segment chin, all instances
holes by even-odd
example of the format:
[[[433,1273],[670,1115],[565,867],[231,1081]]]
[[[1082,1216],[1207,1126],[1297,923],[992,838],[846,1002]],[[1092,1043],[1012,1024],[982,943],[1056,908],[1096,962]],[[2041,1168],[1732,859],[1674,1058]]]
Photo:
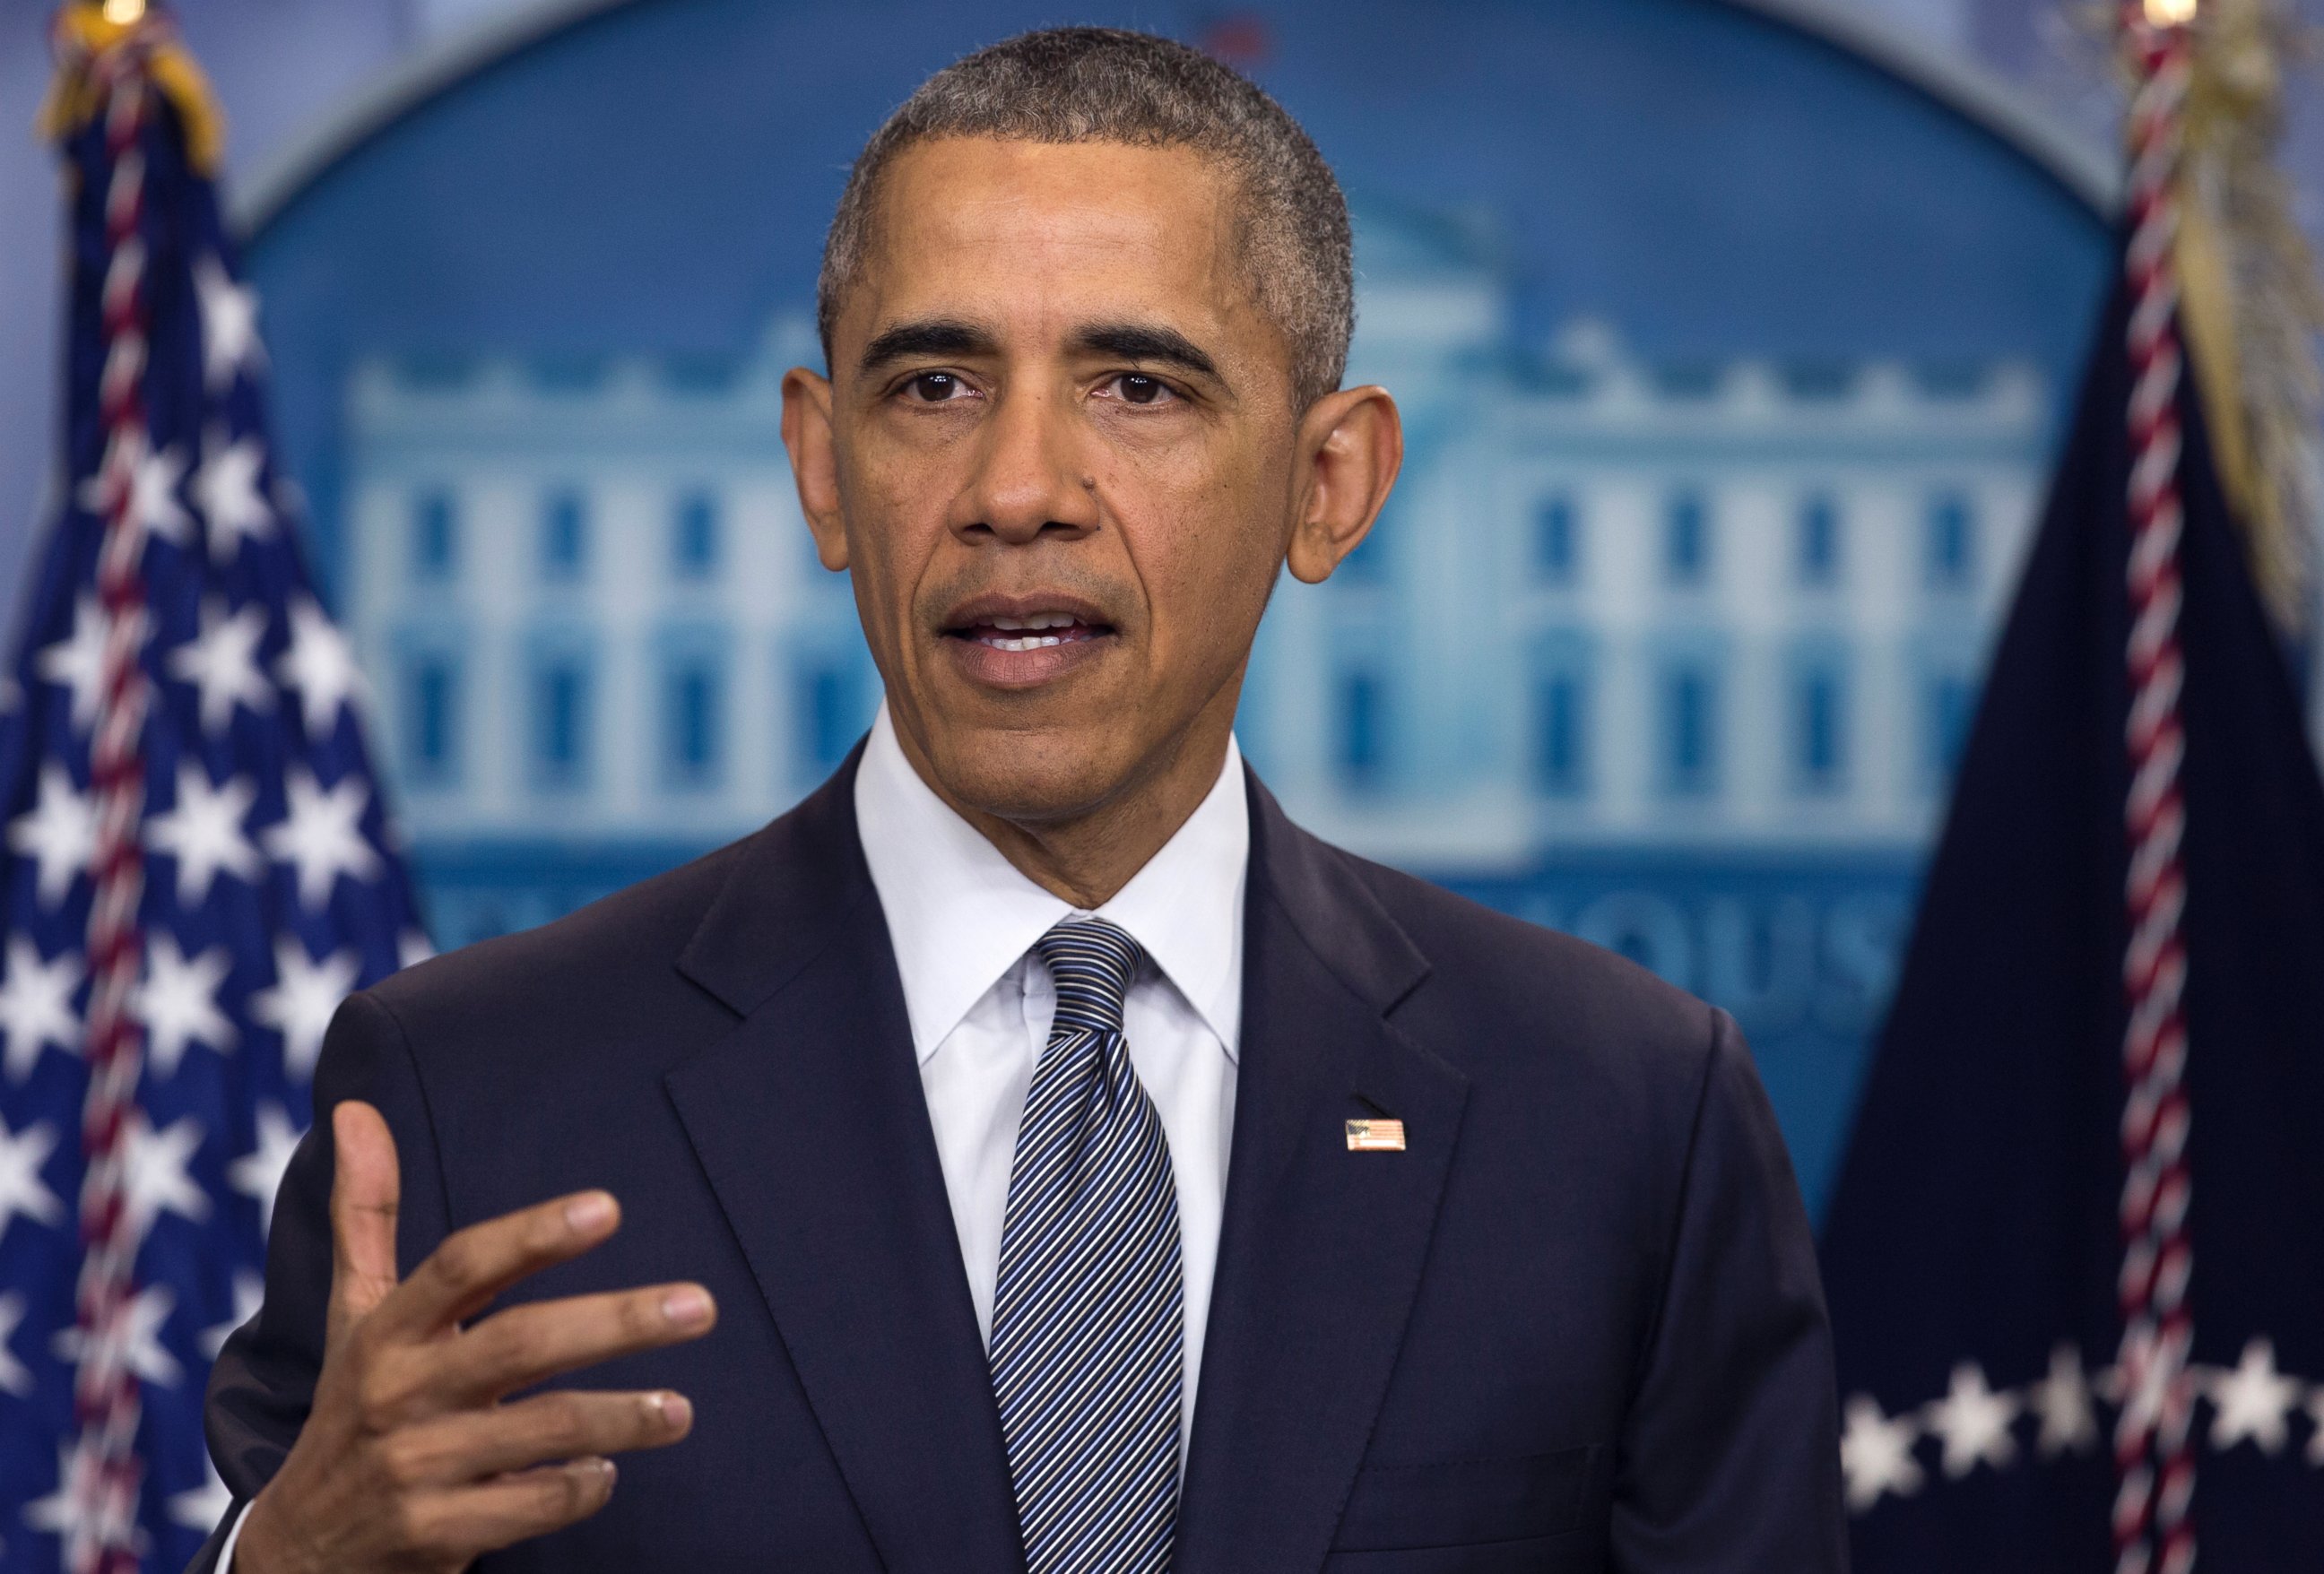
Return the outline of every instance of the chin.
[[[1077,817],[1104,802],[1119,789],[1139,751],[1129,741],[1111,737],[1101,724],[1086,724],[1031,732],[1001,729],[960,729],[937,745],[931,763],[949,795],[964,805],[1012,822],[1033,823]]]

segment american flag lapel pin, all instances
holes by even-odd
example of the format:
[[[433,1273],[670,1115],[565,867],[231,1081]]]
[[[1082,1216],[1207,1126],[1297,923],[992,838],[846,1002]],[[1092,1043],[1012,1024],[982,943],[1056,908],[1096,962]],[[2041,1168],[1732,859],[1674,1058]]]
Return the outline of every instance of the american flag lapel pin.
[[[1345,1123],[1346,1146],[1349,1152],[1403,1152],[1406,1146],[1404,1122],[1395,1118],[1349,1119]]]

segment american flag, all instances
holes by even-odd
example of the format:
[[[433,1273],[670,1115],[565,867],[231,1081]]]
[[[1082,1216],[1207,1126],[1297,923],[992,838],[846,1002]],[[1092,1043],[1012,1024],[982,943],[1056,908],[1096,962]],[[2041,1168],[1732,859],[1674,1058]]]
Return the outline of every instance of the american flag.
[[[66,161],[69,274],[61,502],[22,597],[20,634],[0,687],[0,1570],[181,1569],[227,1505],[201,1440],[202,1385],[222,1339],[256,1306],[272,1193],[311,1112],[309,1078],[338,1000],[424,951],[413,900],[366,758],[361,677],[310,583],[298,544],[293,495],[267,437],[265,354],[213,181],[219,124],[198,76],[159,9],[68,5],[56,24],[60,74],[48,119]]]

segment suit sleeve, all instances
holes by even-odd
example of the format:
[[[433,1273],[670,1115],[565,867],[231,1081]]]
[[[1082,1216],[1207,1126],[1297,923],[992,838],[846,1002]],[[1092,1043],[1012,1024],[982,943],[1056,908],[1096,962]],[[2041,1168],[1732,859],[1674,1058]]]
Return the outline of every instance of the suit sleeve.
[[[313,1091],[315,1121],[294,1152],[275,1201],[268,1243],[264,1295],[259,1312],[228,1338],[213,1367],[204,1416],[210,1453],[235,1502],[189,1568],[189,1574],[214,1574],[226,1542],[246,1505],[276,1473],[309,1413],[323,1352],[333,1254],[328,1209],[334,1166],[330,1110],[345,1100],[360,1099],[380,1109],[396,1142],[401,1181],[398,1244],[399,1273],[407,1274],[447,1232],[447,1208],[437,1146],[408,1042],[390,1010],[367,993],[351,996],[337,1012],[318,1060]]]
[[[1716,1011],[1658,1315],[1621,1441],[1612,1522],[1613,1566],[1624,1574],[1840,1574],[1846,1567],[1832,1349],[1810,1226],[1773,1112],[1732,1018]]]

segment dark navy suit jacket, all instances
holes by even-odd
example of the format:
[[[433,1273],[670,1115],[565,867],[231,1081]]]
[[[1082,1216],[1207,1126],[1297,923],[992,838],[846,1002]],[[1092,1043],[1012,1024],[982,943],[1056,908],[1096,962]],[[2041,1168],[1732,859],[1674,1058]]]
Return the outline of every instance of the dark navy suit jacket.
[[[1253,779],[1242,1041],[1222,1241],[1179,1523],[1177,1572],[1827,1574],[1844,1561],[1831,1355],[1809,1229],[1772,1113],[1731,1020],[1617,958],[1352,857],[1297,830]],[[612,1503],[590,1522],[484,1559],[482,1570],[779,1569],[1002,1574],[1024,1569],[999,1425],[883,917],[856,835],[852,764],[800,806],[745,840],[542,928],[442,956],[348,1000],[329,1034],[314,1084],[318,1120],[291,1164],[274,1212],[264,1309],[226,1343],[208,1396],[211,1447],[238,1504],[272,1477],[303,1421],[320,1358],[329,1270],[330,1106],[361,1097],[383,1110],[402,1156],[400,1252],[406,1272],[451,1230],[575,1188],[607,1187],[626,1210],[615,1238],[513,1293],[540,1298],[687,1277],[707,1284],[723,1310],[710,1337],[574,1375],[576,1386],[669,1386],[694,1398],[696,1430],[675,1448],[625,1457]],[[1349,1152],[1342,1123],[1383,1113],[1406,1122],[1405,1152]]]

